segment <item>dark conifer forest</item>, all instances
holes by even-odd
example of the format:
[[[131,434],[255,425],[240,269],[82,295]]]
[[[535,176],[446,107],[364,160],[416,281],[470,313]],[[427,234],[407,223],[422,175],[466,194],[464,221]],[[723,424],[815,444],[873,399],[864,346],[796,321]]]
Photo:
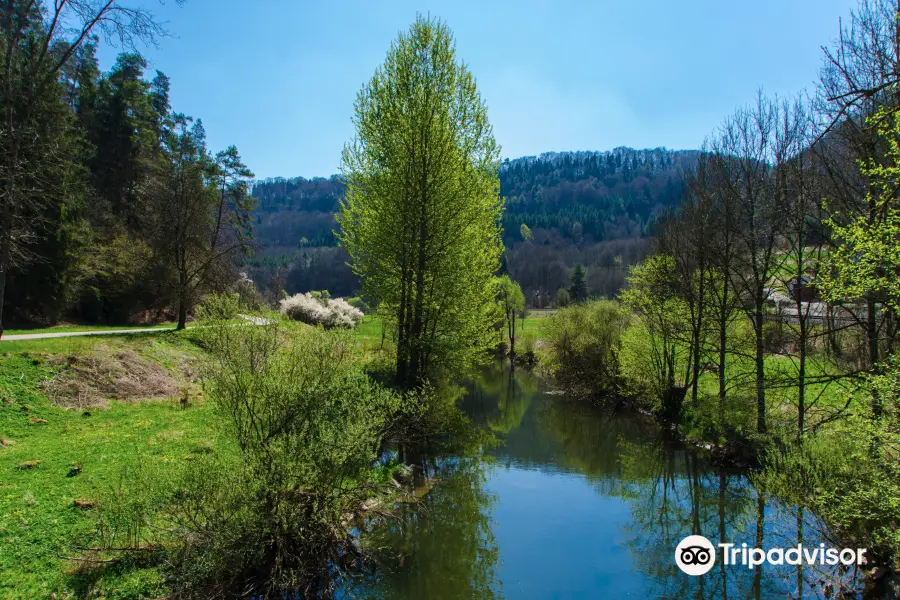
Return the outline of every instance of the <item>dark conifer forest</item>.
[[[177,319],[182,327],[198,295],[223,289],[236,279],[236,267],[250,247],[253,223],[248,216],[255,200],[247,193],[252,175],[234,146],[217,152],[207,147],[202,121],[179,113],[169,105],[170,79],[160,71],[150,72],[140,54],[123,52],[107,73],[98,70],[97,39],[81,45],[65,60],[65,43],[50,48],[46,57],[33,56],[32,42],[43,22],[36,11],[31,22],[21,26],[18,52],[8,57],[9,69],[16,77],[3,86],[3,104],[12,108],[8,130],[23,132],[22,138],[3,136],[5,197],[0,250],[0,312],[3,324],[54,323],[65,319],[103,324]]]

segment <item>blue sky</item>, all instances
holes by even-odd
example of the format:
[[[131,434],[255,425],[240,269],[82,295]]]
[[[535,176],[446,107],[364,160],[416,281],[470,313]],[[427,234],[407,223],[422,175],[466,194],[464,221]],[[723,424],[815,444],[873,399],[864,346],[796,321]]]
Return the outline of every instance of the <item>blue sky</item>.
[[[565,150],[606,150],[617,146],[695,148],[734,109],[752,99],[758,89],[787,96],[811,88],[823,59],[821,49],[837,36],[839,18],[847,17],[856,0],[582,0],[505,1],[489,0],[413,1],[189,0],[180,8],[171,0],[162,5],[145,0],[174,36],[144,51],[153,69],[160,69],[172,78],[171,102],[176,110],[202,119],[213,151],[234,143],[258,177],[328,176],[338,170],[342,146],[353,134],[351,119],[355,94],[383,60],[391,40],[421,12],[444,19],[455,33],[458,57],[467,62],[476,77],[504,156],[513,157]],[[100,54],[102,68],[110,67],[117,51],[106,47]]]

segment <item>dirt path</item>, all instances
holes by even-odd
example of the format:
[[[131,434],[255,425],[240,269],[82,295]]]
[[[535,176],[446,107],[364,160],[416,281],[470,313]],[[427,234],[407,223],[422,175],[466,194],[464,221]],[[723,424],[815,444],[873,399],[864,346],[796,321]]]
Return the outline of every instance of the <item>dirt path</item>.
[[[32,340],[39,339],[69,337],[79,336],[102,335],[119,335],[140,333],[172,331],[175,328],[160,328],[143,328],[74,332],[57,332],[45,333],[4,335],[0,340],[4,342],[9,341]]]
[[[158,327],[156,328],[142,328],[88,331],[78,332],[59,332],[28,334],[16,334],[3,336],[0,340],[4,342],[9,341],[31,340],[40,339],[98,335],[121,335],[156,332],[174,331],[174,328],[166,328]],[[246,320],[251,324],[256,325],[265,325],[269,324],[269,320],[261,317],[254,317],[242,314],[238,316]]]

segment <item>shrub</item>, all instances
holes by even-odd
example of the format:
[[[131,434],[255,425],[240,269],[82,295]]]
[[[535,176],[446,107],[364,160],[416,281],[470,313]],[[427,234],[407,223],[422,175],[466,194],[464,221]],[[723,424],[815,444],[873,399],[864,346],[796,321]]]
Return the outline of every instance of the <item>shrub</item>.
[[[320,302],[324,305],[326,305],[328,300],[332,297],[328,290],[322,290],[320,291],[313,291],[309,292],[309,295],[314,298]]]
[[[537,333],[533,331],[524,331],[517,336],[521,351],[527,355],[533,355],[535,350],[538,338]]]
[[[358,310],[363,313],[368,313],[370,310],[370,308],[366,302],[362,298],[358,297],[352,297],[347,299],[347,303]]]
[[[332,573],[353,552],[350,540],[351,518],[365,501],[383,492],[383,474],[375,467],[384,432],[390,430],[405,406],[401,397],[375,383],[363,371],[356,344],[345,333],[298,327],[289,321],[274,319],[257,327],[233,327],[227,321],[209,322],[197,331],[211,357],[204,370],[210,396],[221,419],[223,436],[214,452],[198,454],[164,485],[154,477],[127,486],[132,492],[113,496],[102,521],[105,548],[137,547],[161,549],[165,573],[176,597],[245,597],[252,593],[279,598],[282,590],[298,590],[303,597],[316,597]]]
[[[897,457],[900,446],[900,362],[892,358],[883,368],[883,374],[867,375],[854,398],[855,414],[838,423],[803,438],[802,444],[793,444],[785,449],[771,448],[766,456],[766,471],[758,476],[764,480],[767,490],[787,501],[807,506],[816,512],[846,546],[866,548],[876,564],[887,564],[894,569],[900,568],[900,462]],[[871,406],[872,397],[880,398],[883,413],[876,419]]]
[[[773,353],[779,353],[784,351],[784,347],[787,341],[788,337],[783,324],[780,321],[763,323],[763,343],[766,352]]]
[[[358,325],[363,317],[363,313],[351,305],[341,297],[336,299],[328,300],[327,311],[328,309],[328,315],[324,326],[331,328],[352,328]]]
[[[619,372],[619,358],[622,334],[631,320],[630,314],[617,302],[606,300],[598,300],[564,308],[551,317],[545,329],[550,353],[550,366],[559,382],[573,392],[585,395],[606,396],[619,394],[621,390],[621,378]]]
[[[288,297],[280,301],[280,310],[282,314],[294,320],[313,325],[321,325],[326,328],[352,328],[359,324],[363,317],[363,313],[349,304],[346,300],[339,298],[335,299],[325,298],[319,299],[309,293]]]

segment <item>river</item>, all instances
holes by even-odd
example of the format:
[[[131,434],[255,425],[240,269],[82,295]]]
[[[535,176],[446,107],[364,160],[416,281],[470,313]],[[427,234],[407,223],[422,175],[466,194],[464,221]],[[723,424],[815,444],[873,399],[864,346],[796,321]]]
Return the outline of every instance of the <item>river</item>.
[[[468,384],[459,405],[475,426],[493,432],[498,441],[468,455],[437,459],[428,470],[439,482],[417,503],[400,505],[394,515],[375,521],[361,539],[374,558],[370,567],[346,580],[340,597],[424,600],[491,598],[527,599],[640,598],[816,598],[828,592],[822,580],[834,581],[835,570],[827,567],[725,565],[720,556],[709,573],[695,578],[682,573],[673,561],[676,544],[688,534],[701,534],[712,540],[765,548],[831,545],[824,525],[807,512],[774,501],[752,485],[746,473],[713,467],[701,454],[673,439],[651,418],[594,409],[542,390],[541,382],[529,373],[497,362]],[[853,569],[842,576],[849,582],[856,575]]]

